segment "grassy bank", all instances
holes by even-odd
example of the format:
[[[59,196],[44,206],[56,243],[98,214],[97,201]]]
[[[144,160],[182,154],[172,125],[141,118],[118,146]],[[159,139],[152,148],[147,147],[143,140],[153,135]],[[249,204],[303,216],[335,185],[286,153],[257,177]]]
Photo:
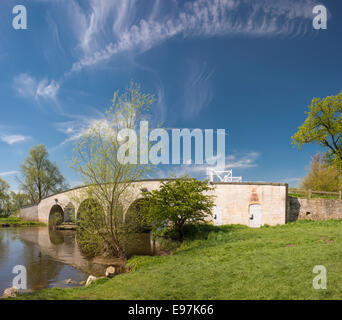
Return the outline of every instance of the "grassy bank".
[[[13,216],[6,218],[0,218],[0,227],[9,227],[28,226],[44,226],[45,224],[39,222],[31,221],[26,221],[21,219],[17,217],[11,217]]]
[[[339,196],[337,195],[332,195],[316,194],[312,194],[311,197],[311,199],[335,199],[335,200],[339,199]],[[307,194],[299,193],[289,193],[288,196],[294,198],[308,198],[308,196]]]
[[[342,299],[342,220],[334,221],[330,220],[321,222],[300,221],[282,226],[253,229],[241,226],[232,226],[212,227],[202,236],[208,239],[187,241],[170,256],[134,257],[130,261],[135,271],[117,276],[111,280],[103,279],[87,287],[64,289],[46,289],[38,293],[21,295],[18,299]],[[328,277],[327,290],[313,290],[312,282],[315,275],[313,269],[315,265],[325,265]]]

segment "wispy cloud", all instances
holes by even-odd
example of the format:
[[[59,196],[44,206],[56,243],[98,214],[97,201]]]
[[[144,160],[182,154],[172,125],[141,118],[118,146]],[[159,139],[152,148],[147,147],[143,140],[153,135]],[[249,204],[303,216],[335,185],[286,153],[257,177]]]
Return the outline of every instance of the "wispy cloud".
[[[56,123],[55,125],[58,131],[64,134],[66,137],[60,144],[59,146],[62,146],[68,143],[75,141],[81,137],[83,132],[88,129],[91,124],[93,120],[91,119],[84,119],[80,121],[71,121]]]
[[[217,170],[238,169],[240,171],[249,168],[258,166],[256,162],[260,155],[258,152],[252,151],[251,152],[241,153],[237,153],[230,155],[226,157],[226,163],[225,167],[211,166],[206,165],[208,164],[199,165],[189,164],[173,165],[163,166],[159,166],[158,169],[153,171],[149,177],[150,178],[168,178],[173,174],[178,177],[186,175],[202,179],[207,179],[207,168],[213,168]]]
[[[18,171],[9,171],[7,172],[0,172],[0,176],[4,176],[2,177],[6,176],[15,175],[19,173]]]
[[[254,37],[271,36],[300,36],[306,34],[311,29],[312,8],[317,4],[317,0],[304,0],[300,1],[284,0],[260,0],[256,1],[238,0],[197,0],[184,2],[179,0],[169,2],[157,0],[144,0],[143,5],[136,0],[115,1],[109,0],[88,0],[81,3],[75,0],[70,0],[66,2],[60,1],[50,2],[58,12],[63,12],[68,29],[76,42],[75,48],[71,51],[76,60],[60,80],[38,79],[26,73],[20,74],[13,81],[15,89],[21,96],[33,98],[37,100],[56,100],[59,90],[64,78],[83,69],[108,60],[115,56],[128,51],[134,55],[147,51],[163,42],[176,37],[190,38],[197,37],[216,37],[241,35]],[[198,113],[211,99],[213,93],[209,81],[212,70],[204,63],[200,63],[190,71],[186,96],[188,108],[185,117]],[[61,49],[59,37],[60,32],[54,24],[52,36],[57,47]],[[195,83],[196,74],[201,77],[199,82]],[[163,96],[163,91],[159,91],[159,96]],[[164,111],[162,102],[160,111]],[[196,90],[196,94],[191,94]]]
[[[256,161],[259,157],[261,155],[257,152],[247,152],[249,153],[235,154],[227,156],[226,162],[226,166],[229,168],[235,168],[244,169],[248,168],[255,167],[257,166]]]
[[[14,77],[13,82],[13,86],[17,93],[22,96],[26,98],[32,98],[38,100],[42,98],[45,99],[55,100],[60,86],[54,79],[50,81],[46,79],[39,80],[39,81],[32,76],[26,73],[22,73]]]
[[[26,141],[31,138],[29,136],[19,135],[4,135],[0,137],[1,141],[2,141],[10,145],[17,143],[25,142]]]
[[[56,122],[55,126],[59,132],[63,133],[66,137],[60,144],[58,147],[60,147],[77,140],[83,135],[88,132],[89,132],[90,128],[94,128],[95,127],[101,130],[110,130],[110,126],[108,122],[105,118],[90,118],[84,117],[77,120],[57,123]]]
[[[189,68],[188,72],[188,76],[185,82],[184,87],[184,94],[185,106],[183,110],[183,116],[186,118],[191,118],[197,115],[204,107],[208,106],[211,101],[213,97],[213,89],[211,83],[211,78],[214,72],[214,68],[210,68],[206,62],[194,61],[190,61],[188,64]]]
[[[160,120],[161,121],[165,121],[167,114],[167,108],[165,96],[165,91],[163,86],[162,85],[158,85],[157,89],[156,100],[156,107],[158,111],[158,117]]]
[[[98,49],[105,44],[105,39],[109,34],[112,36],[118,36],[132,24],[133,22],[136,4],[135,0],[116,1],[108,0],[89,0],[89,14],[85,16],[82,22],[86,21],[86,27],[80,37],[80,46],[85,53],[92,53],[94,49]]]
[[[174,6],[169,14],[160,15],[160,2],[156,1],[152,7],[152,13],[146,14],[140,17],[133,17],[135,1],[116,2],[105,0],[91,0],[89,13],[84,13],[85,18],[81,20],[83,25],[85,19],[89,24],[80,37],[79,42],[85,55],[73,64],[71,72],[78,71],[85,67],[93,65],[110,58],[115,55],[128,50],[132,51],[143,52],[168,39],[181,35],[186,38],[199,36],[206,37],[230,35],[267,36],[289,36],[305,34],[312,18],[312,8],[317,2],[313,0],[305,0],[296,2],[288,0],[261,0],[257,1],[237,0],[200,0],[186,2],[183,6],[180,1],[173,1]],[[150,1],[146,1],[147,6],[152,3]]]

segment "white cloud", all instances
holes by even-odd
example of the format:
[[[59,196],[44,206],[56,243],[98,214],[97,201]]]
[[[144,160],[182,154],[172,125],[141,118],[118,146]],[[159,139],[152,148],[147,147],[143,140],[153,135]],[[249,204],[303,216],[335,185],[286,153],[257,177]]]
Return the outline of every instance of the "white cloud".
[[[105,130],[105,132],[110,131],[110,125],[106,119],[104,118],[101,119],[89,118],[84,117],[84,118],[74,121],[63,122],[55,124],[57,130],[61,132],[67,136],[62,142],[59,146],[62,146],[68,143],[78,140],[81,136],[85,134],[90,133],[91,128],[95,128],[101,130]]]
[[[106,28],[112,31],[114,36],[118,35],[122,32],[132,23],[134,16],[136,1],[134,0],[117,1],[107,0],[90,0],[90,13],[85,18],[87,26],[80,38],[80,46],[85,53],[91,53],[94,49],[98,48],[102,45],[104,45],[102,39],[106,37]],[[110,20],[110,26],[107,28],[106,22]]]
[[[208,67],[207,62],[191,61],[190,60],[189,64],[188,77],[184,84],[184,92],[185,106],[183,110],[183,116],[186,118],[191,118],[197,115],[204,107],[208,106],[211,101],[213,97],[213,90],[210,79],[214,73],[214,69]]]
[[[5,176],[14,175],[20,173],[17,171],[9,171],[7,172],[0,172],[0,176]]]
[[[249,168],[257,166],[256,161],[260,155],[258,152],[248,152],[250,153],[236,154],[227,156],[226,161],[226,167],[231,168],[237,168],[242,169]]]
[[[13,84],[14,89],[18,92],[18,94],[26,98],[33,98],[37,100],[41,98],[55,100],[60,86],[57,82],[53,80],[49,81],[45,79],[39,81],[25,72],[14,77]]]
[[[3,135],[2,137],[1,135],[1,140],[6,143],[10,145],[17,143],[23,142],[27,141],[30,137],[21,135]]]
[[[187,164],[162,166],[152,174],[151,174],[150,178],[168,178],[173,174],[178,177],[186,175],[202,179],[207,179],[207,168],[212,168],[218,170],[237,169],[241,170],[257,166],[256,161],[260,155],[258,152],[251,151],[253,152],[241,153],[235,153],[234,155],[230,155],[226,157],[226,163],[225,167],[209,166],[206,164],[201,165]]]
[[[304,34],[311,25],[312,9],[317,2],[313,0],[305,0],[296,2],[288,0],[260,0],[256,1],[238,0],[199,0],[185,3],[183,7],[181,2],[174,1],[170,13],[162,15],[158,14],[160,7],[160,1],[155,1],[150,14],[139,17],[133,17],[135,1],[114,2],[107,0],[90,0],[90,14],[84,13],[85,18],[81,21],[84,26],[84,19],[88,22],[88,26],[81,35],[79,39],[80,45],[83,49],[84,55],[81,59],[73,64],[72,71],[78,71],[87,66],[93,65],[110,58],[114,55],[128,50],[145,51],[162,42],[178,35],[185,37],[194,37],[199,36],[206,37],[230,35],[267,36],[278,35],[282,36],[299,35]],[[109,30],[105,27],[109,25],[113,26]],[[138,21],[134,25],[132,21]]]
[[[60,132],[67,136],[56,148],[60,147],[69,143],[77,140],[84,135],[92,135],[99,132],[103,137],[112,137],[116,135],[117,130],[113,129],[132,127],[130,123],[134,126],[134,122],[135,114],[133,110],[129,115],[125,116],[121,114],[116,115],[116,119],[111,115],[107,115],[107,116],[103,113],[97,111],[97,116],[90,117],[77,115],[78,116],[73,115],[76,120],[69,121],[56,123],[55,124],[56,129]]]
[[[156,107],[158,111],[158,116],[161,121],[165,121],[167,114],[167,108],[165,96],[165,91],[163,86],[159,84],[157,87],[156,103]]]
[[[34,98],[36,91],[36,86],[37,88],[36,80],[27,74],[20,74],[14,78],[14,87],[18,93],[22,96],[26,97],[33,96]]]
[[[58,123],[56,124],[57,130],[61,132],[67,136],[67,138],[59,145],[62,146],[68,143],[76,140],[81,137],[82,133],[90,126],[91,120],[85,119],[83,120],[75,121],[71,121]]]
[[[39,82],[36,91],[36,98],[42,97],[46,99],[55,99],[59,89],[59,85],[56,81],[52,80],[49,83],[48,80],[44,79]]]

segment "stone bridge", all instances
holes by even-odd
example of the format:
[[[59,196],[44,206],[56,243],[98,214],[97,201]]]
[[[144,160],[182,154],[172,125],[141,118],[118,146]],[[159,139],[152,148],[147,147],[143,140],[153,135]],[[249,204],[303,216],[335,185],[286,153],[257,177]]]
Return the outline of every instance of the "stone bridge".
[[[215,189],[211,192],[215,197],[215,206],[213,209],[213,216],[212,220],[215,225],[230,224],[240,224],[254,227],[258,227],[265,224],[272,225],[285,224],[288,210],[287,205],[287,192],[288,188],[287,184],[282,183],[246,182],[232,182],[228,183],[211,183]],[[73,216],[77,218],[78,211],[84,200],[87,201],[84,190],[85,187],[80,187],[56,194],[50,196],[42,200],[37,206],[33,206],[22,208],[20,212],[20,218],[27,220],[39,221],[48,224],[51,214],[58,212],[62,213],[64,217],[64,221],[70,221]],[[131,189],[132,203],[142,198],[142,191],[150,191],[159,188],[164,180],[141,180],[132,182],[133,186]]]

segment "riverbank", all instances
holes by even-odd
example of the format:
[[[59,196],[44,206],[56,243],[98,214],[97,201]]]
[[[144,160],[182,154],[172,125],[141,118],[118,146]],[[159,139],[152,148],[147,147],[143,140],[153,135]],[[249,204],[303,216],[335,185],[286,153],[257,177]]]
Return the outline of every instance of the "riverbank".
[[[131,272],[118,275],[111,279],[101,279],[87,287],[45,289],[37,293],[19,295],[16,299],[342,299],[342,220],[328,221],[299,221],[282,226],[253,229],[242,226],[232,226],[212,227],[202,234],[202,239],[186,241],[169,256],[141,256],[130,259]],[[316,290],[312,287],[314,276],[313,269],[315,265],[324,265],[328,273],[327,290]]]
[[[12,227],[31,226],[45,226],[45,224],[40,222],[32,221],[26,221],[21,219],[17,217],[9,216],[11,217],[4,218],[0,218],[0,228],[3,227]]]

